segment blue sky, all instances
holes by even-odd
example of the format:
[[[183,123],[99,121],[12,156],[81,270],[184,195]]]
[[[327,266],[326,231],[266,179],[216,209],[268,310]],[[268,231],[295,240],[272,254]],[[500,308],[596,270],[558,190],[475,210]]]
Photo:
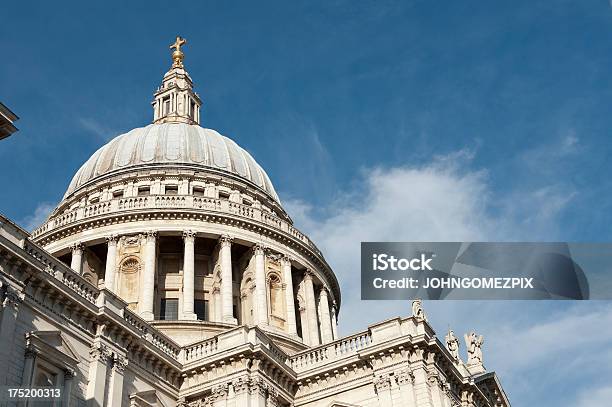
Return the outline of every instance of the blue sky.
[[[360,240],[535,240],[610,241],[612,213],[611,143],[612,115],[612,8],[607,1],[531,1],[277,2],[51,2],[5,3],[0,41],[4,56],[0,65],[0,99],[19,115],[19,134],[0,142],[0,212],[26,226],[36,225],[61,197],[75,171],[96,149],[116,135],[152,121],[151,98],[170,62],[168,46],[178,33],[188,39],[185,63],[204,101],[202,126],[216,129],[249,150],[270,175],[290,215],[321,245],[343,285],[343,307],[362,312],[340,312],[341,332],[347,334],[380,319],[409,312],[409,303],[361,303],[355,277]],[[426,303],[431,320],[441,336],[450,324],[458,333],[473,328],[485,335],[485,364],[499,373],[514,406],[601,406],[612,397],[612,387],[604,380],[612,375],[612,305],[608,302],[479,302]]]

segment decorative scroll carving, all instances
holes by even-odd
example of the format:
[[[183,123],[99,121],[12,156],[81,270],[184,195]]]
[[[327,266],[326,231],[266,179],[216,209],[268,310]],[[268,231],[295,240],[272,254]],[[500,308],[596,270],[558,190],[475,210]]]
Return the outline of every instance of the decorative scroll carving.
[[[128,359],[122,356],[115,354],[113,358],[113,364],[112,369],[119,374],[123,375],[126,368],[128,364]]]
[[[76,243],[70,246],[71,249],[73,253],[82,253],[83,249],[84,251],[85,246],[83,243],[79,242]]]
[[[157,231],[153,231],[149,230],[151,231],[146,231],[145,234],[147,241],[155,240],[158,234],[158,232]]]
[[[195,239],[196,235],[196,234],[194,231],[190,230],[186,230],[185,232],[184,230],[182,235],[184,240],[191,240]]]
[[[391,385],[391,380],[388,374],[383,376],[379,376],[374,378],[373,383],[377,394],[383,391],[390,389]]]
[[[257,243],[255,244],[254,244],[252,248],[254,256],[255,255],[264,255],[265,253],[266,247],[261,244]]]
[[[231,245],[233,242],[233,237],[227,234],[223,234],[225,235],[220,236],[219,241],[219,245],[222,247],[226,247],[231,246]]]
[[[112,360],[113,354],[111,350],[105,345],[100,344],[96,344],[90,350],[90,355],[93,360],[97,360],[103,363],[108,363]]]

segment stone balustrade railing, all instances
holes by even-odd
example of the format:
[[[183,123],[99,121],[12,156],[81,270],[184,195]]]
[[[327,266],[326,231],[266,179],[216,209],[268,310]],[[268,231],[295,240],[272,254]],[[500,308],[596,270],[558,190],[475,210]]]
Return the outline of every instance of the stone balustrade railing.
[[[53,218],[32,233],[32,237],[36,238],[55,229],[75,222],[102,215],[137,209],[191,209],[227,213],[263,223],[271,227],[284,232],[301,241],[320,255],[320,252],[314,243],[305,235],[285,220],[263,209],[230,201],[226,199],[221,199],[188,195],[149,195],[135,197],[117,198],[107,201],[87,205],[69,210]]]
[[[61,283],[72,291],[81,298],[95,306],[99,306],[98,299],[101,295],[101,291],[63,263],[43,249],[25,239],[24,246],[25,251],[42,263],[45,266],[41,267],[47,277]],[[166,354],[177,360],[180,352],[180,347],[169,338],[154,329],[137,315],[127,308],[125,303],[121,301],[120,307],[125,321],[141,333],[141,337]]]
[[[213,338],[203,340],[194,344],[185,347],[184,352],[184,362],[186,363],[216,353],[218,349],[218,343],[219,339],[218,336],[211,337]]]
[[[295,354],[290,359],[290,365],[296,372],[310,369],[318,366],[322,364],[326,364],[332,361],[356,354],[373,343],[371,333],[368,331],[361,332],[345,338],[342,338],[333,342]]]
[[[409,335],[413,337],[428,333],[434,336],[433,332],[423,320],[418,320],[414,318],[394,318],[369,327],[367,330],[337,340],[329,343],[294,354],[289,358],[288,363],[296,373],[304,372],[322,366],[327,366],[336,361],[362,353],[365,350],[380,343],[387,343],[391,340],[404,338]]]
[[[241,326],[218,334],[214,336],[183,347],[182,356],[179,361],[186,365],[194,362],[199,361],[211,355],[218,354],[224,351],[230,351],[244,345],[248,344],[261,346],[267,349],[270,355],[277,363],[289,366],[288,361],[288,356],[285,352],[272,342],[268,336],[262,332],[259,328],[246,326]]]
[[[146,340],[162,351],[164,353],[172,357],[173,359],[178,360],[181,350],[180,346],[166,336],[154,329],[140,317],[128,309],[126,307],[123,317],[126,322],[140,332],[142,338]]]
[[[56,258],[48,253],[44,250],[26,240],[24,246],[24,250],[43,264],[44,264],[43,270],[52,278],[62,283],[88,302],[95,304],[99,292],[98,288],[87,281]]]

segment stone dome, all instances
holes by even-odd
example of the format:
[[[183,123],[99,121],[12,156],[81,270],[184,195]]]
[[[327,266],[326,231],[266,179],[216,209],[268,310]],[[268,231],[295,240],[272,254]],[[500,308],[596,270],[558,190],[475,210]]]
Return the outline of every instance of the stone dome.
[[[212,171],[218,171],[247,181],[264,192],[279,204],[279,199],[267,174],[246,150],[238,146],[235,142],[213,130],[203,128],[196,124],[176,123],[162,123],[134,129],[115,138],[95,152],[82,166],[74,176],[64,196],[66,198],[79,189],[95,180],[110,175],[145,167],[183,166]]]

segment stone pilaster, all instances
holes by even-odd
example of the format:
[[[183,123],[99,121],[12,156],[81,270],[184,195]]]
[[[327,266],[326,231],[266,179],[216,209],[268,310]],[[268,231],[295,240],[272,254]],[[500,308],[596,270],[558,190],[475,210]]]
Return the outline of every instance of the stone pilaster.
[[[16,323],[20,306],[24,298],[24,294],[19,292],[5,281],[0,280],[0,335],[0,385],[7,385],[8,366],[10,365],[10,360],[13,354],[13,346],[15,338],[15,331]]]
[[[231,250],[232,240],[231,236],[223,235],[220,240],[219,258],[221,267],[221,286],[222,318],[223,322],[235,324],[238,322],[237,321],[233,314],[233,292],[232,269],[232,263]]]
[[[212,292],[213,299],[214,303],[214,321],[217,322],[222,322],[222,309],[221,292],[219,287],[217,286],[218,287],[213,287]]]
[[[374,378],[373,382],[376,394],[378,398],[378,402],[381,407],[392,407],[393,403],[391,393],[391,378],[387,375],[383,375]]]
[[[90,351],[90,359],[87,390],[86,393],[86,402],[88,407],[100,407],[105,405],[105,389],[108,366],[112,359],[112,353],[107,346],[98,341],[95,342]]]
[[[295,310],[294,296],[292,274],[291,262],[290,257],[284,256],[281,259],[281,267],[283,271],[283,275],[285,286],[286,309],[287,319],[287,332],[291,335],[297,335],[297,330]]]
[[[417,407],[434,407],[429,385],[428,380],[428,374],[424,358],[424,349],[416,348],[411,355],[411,370],[414,377],[414,391],[416,404],[414,405]]]
[[[110,406],[121,406],[122,404],[123,395],[124,375],[125,369],[128,365],[128,361],[126,357],[115,354],[113,358],[112,370],[110,382],[109,387],[111,388],[109,389],[108,404]]]
[[[67,369],[64,373],[64,385],[63,394],[62,407],[69,407],[72,405],[71,400],[72,391],[74,382],[74,379],[76,375],[75,371],[71,369]]]
[[[253,252],[255,267],[255,294],[254,298],[255,302],[255,323],[260,326],[268,324],[267,306],[266,283],[265,258],[264,248],[260,245],[254,245]]]
[[[305,304],[308,324],[308,330],[310,338],[309,345],[315,346],[320,344],[317,319],[317,309],[315,299],[313,280],[313,272],[310,270],[306,270],[304,277]]]
[[[140,314],[144,320],[150,321],[154,319],[154,292],[155,284],[156,262],[156,242],[157,232],[149,231],[146,235],[145,251],[144,256],[144,270],[143,283],[139,303]]]
[[[117,246],[118,238],[115,234],[110,236],[106,237],[107,247],[107,255],[105,269],[105,287],[112,292],[117,293],[116,280],[116,273],[117,251]]]
[[[412,373],[409,368],[406,368],[394,373],[395,378],[399,389],[401,405],[412,406],[416,405],[416,400],[413,387],[414,377]]]
[[[266,407],[268,391],[267,386],[263,379],[259,377],[256,377],[251,379],[249,387],[250,402],[249,407]]]
[[[333,340],[332,333],[331,320],[329,306],[328,295],[328,291],[326,287],[323,287],[320,292],[319,301],[320,312],[321,318],[321,335],[322,343],[328,343]]]
[[[305,301],[301,301],[298,297],[298,307],[300,319],[302,335],[302,339],[305,344],[310,345],[310,334],[308,328],[308,316],[306,310]]]
[[[31,387],[32,383],[34,368],[36,361],[37,356],[38,358],[38,351],[34,349],[30,346],[26,346],[24,358],[24,366],[22,380],[22,387]]]
[[[196,320],[198,316],[194,313],[195,283],[195,233],[191,231],[187,231],[183,232],[184,246],[183,283],[183,312],[182,319],[189,320]]]

